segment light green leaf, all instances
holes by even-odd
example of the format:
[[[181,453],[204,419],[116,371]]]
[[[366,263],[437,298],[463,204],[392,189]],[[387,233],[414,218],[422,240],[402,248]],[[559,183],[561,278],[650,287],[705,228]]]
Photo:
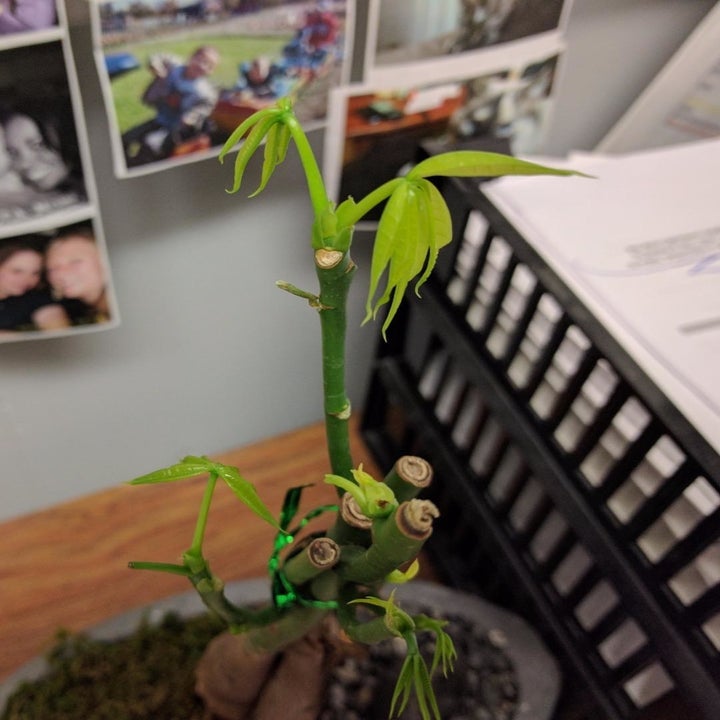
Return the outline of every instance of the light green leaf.
[[[407,181],[398,185],[388,200],[379,222],[373,249],[370,274],[370,283],[366,308],[366,316],[363,322],[366,323],[376,315],[377,307],[374,303],[374,298],[382,276],[391,260],[397,241],[398,232],[401,228],[409,190]]]
[[[208,459],[188,456],[179,463],[173,465],[144,475],[131,480],[128,484],[135,485],[166,483],[198,476],[211,471],[212,465]]]
[[[422,275],[415,285],[415,291],[419,296],[419,290],[431,274],[436,264],[438,255],[441,248],[449,244],[452,240],[452,223],[450,213],[446,203],[440,191],[430,182],[423,179],[420,186],[426,203],[426,232],[428,239],[428,254],[425,269]]]
[[[402,666],[391,701],[390,717],[399,717],[404,711],[407,706],[411,692],[414,692],[417,701],[418,709],[423,720],[441,720],[441,716],[426,664],[422,656],[415,652],[409,652]]]
[[[372,257],[370,287],[367,301],[365,322],[375,317],[382,306],[392,301],[382,328],[383,336],[397,312],[408,285],[415,277],[420,276],[415,287],[416,293],[429,276],[436,263],[439,249],[450,242],[452,235],[450,216],[442,196],[430,182],[423,177],[398,184],[391,196],[381,217]],[[387,270],[387,280],[385,288],[379,298],[375,299],[380,282]]]
[[[389,266],[387,283],[385,291],[376,304],[374,312],[388,302],[392,295],[392,301],[382,328],[383,337],[398,310],[409,282],[421,272],[427,252],[427,234],[421,223],[421,216],[423,208],[422,196],[415,187],[410,187],[407,196],[407,201],[404,209],[403,222],[395,239],[393,255]]]
[[[451,636],[443,630],[443,626],[447,625],[447,621],[437,620],[423,614],[413,618],[419,631],[426,630],[433,632],[436,636],[435,649],[430,672],[431,676],[439,666],[445,678],[454,668],[454,662],[457,658],[457,653]]]
[[[516,158],[512,156],[496,153],[476,151],[452,151],[430,157],[420,162],[408,172],[406,178],[423,178],[435,176],[476,177],[494,177],[506,175],[530,175],[587,176],[576,171],[549,167]]]
[[[222,478],[234,493],[248,508],[275,528],[279,530],[280,526],[270,511],[260,498],[255,488],[251,483],[241,476],[237,468],[217,463],[213,463],[213,471],[217,473],[218,477]]]
[[[394,570],[385,577],[385,582],[393,584],[403,584],[413,579],[418,573],[420,568],[420,564],[417,558],[415,558],[405,572],[399,569]]]
[[[410,657],[406,657],[398,677],[391,700],[391,704],[389,713],[389,717],[399,717],[404,711],[408,703],[413,686],[414,678],[412,663]]]
[[[377,481],[368,473],[363,470],[362,463],[358,468],[351,470],[355,483],[344,477],[333,474],[326,474],[324,478],[325,482],[340,488],[349,493],[354,498],[363,514],[370,518],[387,517],[397,505],[394,493],[390,487],[383,482]]]
[[[277,166],[284,160],[290,139],[290,132],[286,125],[276,117],[273,125],[269,128],[265,145],[264,154],[264,159],[261,180],[259,186],[249,197],[255,197],[264,189]]]
[[[277,120],[277,110],[274,113],[263,116],[259,120],[254,126],[243,144],[240,148],[235,159],[233,188],[227,192],[233,193],[237,192],[240,188],[245,170],[253,154],[262,143],[267,133]]]
[[[219,161],[222,163],[226,155],[233,150],[235,146],[242,138],[246,134],[250,128],[257,124],[262,119],[272,115],[276,112],[275,108],[264,108],[248,117],[233,131],[224,144],[218,156]]]

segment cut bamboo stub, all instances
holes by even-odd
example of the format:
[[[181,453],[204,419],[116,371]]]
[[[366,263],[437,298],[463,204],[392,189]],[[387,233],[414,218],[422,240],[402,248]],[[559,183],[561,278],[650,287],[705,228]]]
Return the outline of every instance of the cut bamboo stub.
[[[346,492],[342,498],[340,512],[342,519],[349,525],[353,527],[365,530],[369,530],[372,526],[372,519],[363,514],[356,500],[350,493]]]
[[[422,458],[417,456],[406,455],[398,459],[395,465],[395,469],[399,477],[406,482],[418,488],[424,488],[430,485],[433,475],[433,469],[429,462]]]
[[[320,269],[327,270],[337,266],[342,260],[344,255],[341,251],[328,248],[320,248],[315,253],[315,263]]]
[[[385,479],[386,484],[392,489],[398,502],[409,500],[417,496],[421,490],[429,486],[433,478],[433,470],[431,464],[426,460],[420,457],[412,455],[407,455],[399,458],[388,475]]]
[[[317,537],[308,545],[307,552],[310,561],[317,569],[327,569],[335,565],[339,559],[340,555],[340,548],[336,542],[329,538],[325,537]]]
[[[413,499],[399,506],[397,516],[397,523],[398,527],[407,537],[419,540],[425,540],[432,534],[433,521],[441,515],[435,504],[428,500],[423,500]]]
[[[298,554],[288,559],[283,568],[285,575],[290,582],[296,585],[300,585],[312,579],[322,572],[333,567],[338,561],[340,557],[340,547],[334,540],[323,536],[314,539]]]

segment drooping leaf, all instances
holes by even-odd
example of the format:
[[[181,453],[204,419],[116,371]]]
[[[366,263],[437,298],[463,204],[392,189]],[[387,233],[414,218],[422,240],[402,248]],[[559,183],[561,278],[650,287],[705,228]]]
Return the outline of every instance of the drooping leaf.
[[[222,163],[226,155],[234,149],[235,145],[241,140],[251,127],[255,126],[260,120],[271,115],[275,112],[274,108],[265,108],[258,111],[247,118],[233,131],[224,144],[218,156],[219,161]]]
[[[233,186],[228,192],[233,193],[237,192],[240,188],[245,170],[252,156],[264,140],[266,135],[270,129],[278,121],[277,110],[259,118],[239,150],[235,158]]]
[[[404,711],[408,703],[413,686],[414,678],[412,663],[410,657],[406,657],[404,661],[395,686],[391,701],[389,717],[399,717]]]
[[[414,187],[410,186],[406,198],[402,223],[395,238],[393,254],[389,265],[386,289],[375,305],[374,314],[392,298],[382,329],[383,337],[398,310],[408,285],[422,270],[428,249],[427,238],[421,221],[424,205],[421,193]]]
[[[391,700],[390,717],[400,717],[407,706],[411,693],[414,693],[422,720],[442,720],[434,691],[431,684],[430,675],[424,660],[418,652],[409,652],[402,666]]]
[[[440,249],[450,243],[452,239],[452,223],[450,213],[446,203],[440,191],[429,181],[423,179],[420,186],[425,197],[426,207],[426,228],[428,251],[425,269],[415,286],[416,294],[431,274],[436,264]]]
[[[219,463],[213,463],[213,471],[217,473],[218,477],[222,478],[233,492],[249,509],[276,529],[280,530],[280,526],[270,511],[259,496],[255,487],[247,480],[241,476],[237,468]]]
[[[367,301],[365,322],[375,317],[382,306],[392,301],[382,328],[383,336],[397,312],[408,284],[420,275],[415,287],[416,293],[434,268],[440,248],[450,242],[452,232],[449,212],[441,195],[431,183],[423,178],[399,183],[389,199],[380,220],[372,258],[370,287]],[[381,280],[387,271],[386,286],[379,298],[375,299]]]
[[[495,177],[507,175],[530,175],[587,176],[582,173],[573,170],[554,168],[527,161],[508,155],[497,153],[478,151],[451,151],[429,157],[416,165],[407,174],[408,178],[425,178],[434,176],[455,177]]]
[[[250,197],[255,197],[264,189],[277,166],[282,163],[285,157],[291,136],[289,129],[285,124],[278,120],[270,127],[268,131],[265,145],[263,166],[260,184]]]
[[[439,666],[442,672],[443,676],[447,677],[448,673],[453,671],[454,667],[454,662],[457,658],[457,653],[451,636],[444,631],[443,627],[447,625],[447,621],[435,619],[423,614],[413,617],[418,631],[425,630],[432,631],[435,635],[435,649],[432,663],[430,671],[431,676]]]
[[[377,311],[374,300],[381,278],[391,260],[396,245],[399,228],[401,228],[408,194],[408,184],[404,182],[395,188],[395,190],[388,200],[379,222],[373,249],[370,274],[370,283],[366,307],[366,316],[363,322],[367,322],[374,317]]]

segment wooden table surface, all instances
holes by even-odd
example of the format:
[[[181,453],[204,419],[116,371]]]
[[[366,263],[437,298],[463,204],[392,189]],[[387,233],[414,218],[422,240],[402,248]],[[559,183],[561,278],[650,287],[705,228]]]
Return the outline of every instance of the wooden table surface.
[[[57,629],[82,630],[116,614],[192,588],[185,578],[160,573],[128,570],[129,560],[177,562],[180,554],[190,546],[197,512],[204,487],[202,478],[166,485],[117,487],[0,524],[0,681],[26,661],[50,648]],[[215,457],[217,461],[237,466],[244,477],[254,484],[271,511],[278,513],[287,487],[315,483],[304,495],[301,511],[337,499],[333,488],[321,482],[328,469],[323,424],[316,424]],[[264,575],[275,531],[243,506],[223,483],[219,482],[211,511],[204,549],[214,573],[227,581]],[[366,470],[374,473],[374,464],[355,430],[352,439],[355,462],[363,462]],[[180,458],[168,458],[169,465]]]

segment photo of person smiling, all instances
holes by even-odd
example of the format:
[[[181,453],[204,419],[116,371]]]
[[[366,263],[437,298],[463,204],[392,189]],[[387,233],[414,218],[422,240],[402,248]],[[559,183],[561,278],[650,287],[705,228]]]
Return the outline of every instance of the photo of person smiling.
[[[46,251],[46,268],[48,280],[55,298],[61,301],[68,312],[74,325],[107,322],[110,318],[110,311],[107,284],[107,273],[92,229],[86,225],[74,228],[66,229],[49,241]]]
[[[68,124],[61,109],[48,108],[36,112],[21,106],[7,106],[0,111],[0,207],[0,221],[22,220],[65,208],[86,200],[84,183],[78,171],[80,164],[74,135],[74,127]]]

